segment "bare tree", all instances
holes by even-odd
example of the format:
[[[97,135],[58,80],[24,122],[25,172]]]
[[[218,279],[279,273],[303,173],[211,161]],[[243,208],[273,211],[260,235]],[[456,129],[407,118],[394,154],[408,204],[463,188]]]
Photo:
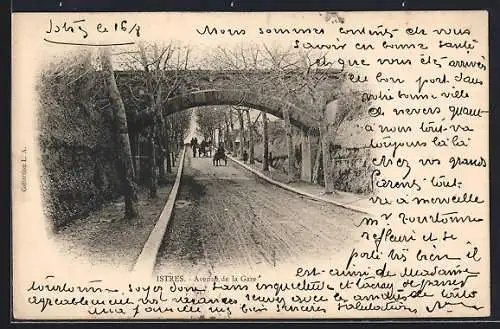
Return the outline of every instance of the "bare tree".
[[[249,145],[249,161],[250,165],[255,163],[254,156],[254,136],[253,132],[254,128],[250,118],[249,108],[244,111],[246,112],[247,124],[248,135]]]
[[[283,109],[284,124],[285,132],[287,149],[288,161],[287,169],[288,177],[288,182],[293,182],[295,179],[295,171],[293,159],[294,159],[294,149],[292,135],[292,127],[290,121],[289,113],[288,109],[284,108]]]
[[[275,47],[271,48],[264,44],[264,52],[266,55],[265,59],[270,67],[273,73],[271,78],[281,91],[280,97],[286,101],[290,94],[296,93],[298,87],[298,83],[301,83],[300,78],[301,73],[300,68],[301,59],[296,56],[290,49],[283,49],[280,47]],[[288,164],[287,166],[288,182],[292,182],[296,180],[295,163],[292,126],[290,122],[290,114],[288,108],[284,107],[282,109],[284,123]]]
[[[197,120],[200,133],[207,139],[213,139],[215,132],[223,123],[225,119],[225,110],[221,108],[215,108],[211,107],[213,108],[209,108],[202,110],[198,111],[197,116],[198,116]]]
[[[242,159],[243,157],[245,141],[244,132],[244,123],[242,111],[238,109],[237,112],[240,129],[239,132],[240,141],[239,150],[239,158]]]
[[[249,90],[257,94],[263,94],[269,90],[278,90],[274,96],[286,100],[286,97],[290,90],[289,86],[285,81],[288,75],[287,70],[293,67],[293,53],[290,48],[284,50],[278,47],[271,48],[264,44],[263,46],[251,45],[246,47],[240,46],[233,49],[218,48],[218,52],[215,56],[217,64],[221,67],[230,68],[239,72],[239,78],[236,83],[238,87],[245,90]],[[295,180],[292,132],[289,114],[286,108],[282,109],[286,135],[286,139],[289,161],[288,169],[289,181]],[[253,143],[250,120],[247,120],[250,131],[249,138],[250,147],[249,158],[252,163],[253,157]]]
[[[328,132],[328,127],[326,122],[323,119],[320,124],[320,140],[323,157],[322,156],[323,161],[324,179],[325,189],[324,194],[330,194],[334,192],[334,182],[330,178],[329,172],[331,167],[330,165],[331,161],[331,154],[328,139],[327,140]]]
[[[230,123],[228,117],[228,113],[224,113],[224,122],[225,130],[224,141],[225,147],[226,149],[230,148],[232,152],[233,148],[233,141],[232,143],[233,137],[232,139],[231,132],[232,134]]]
[[[237,151],[235,145],[234,126],[233,115],[233,111],[230,107],[228,116],[229,118],[229,122],[231,130],[231,151],[235,153],[237,153]]]
[[[129,89],[132,99],[138,99],[130,85],[138,86],[145,95],[147,100],[146,108],[139,112],[134,119],[134,125],[138,130],[148,125],[146,132],[148,141],[149,169],[149,178],[150,196],[155,198],[157,181],[166,182],[165,174],[172,171],[171,147],[175,136],[171,128],[172,124],[169,119],[164,117],[162,110],[167,99],[184,87],[183,83],[187,75],[186,70],[188,64],[190,48],[175,47],[172,43],[165,45],[138,43],[138,50],[120,53],[122,67],[135,72],[142,70],[144,74],[134,74],[124,83],[129,85]],[[158,167],[159,179],[155,175]]]
[[[229,68],[239,73],[239,79],[234,82],[235,87],[264,95],[272,90],[272,96],[294,104],[299,108],[305,108],[307,112],[318,120],[318,126],[314,129],[320,133],[320,148],[316,155],[316,159],[313,173],[314,181],[317,182],[320,168],[323,167],[326,194],[333,192],[334,181],[331,174],[333,170],[330,151],[330,145],[334,141],[339,127],[346,119],[360,114],[359,97],[355,100],[357,91],[353,88],[345,88],[350,83],[346,77],[349,73],[342,70],[318,68],[315,59],[328,54],[314,51],[314,57],[312,51],[298,51],[276,45],[263,44],[258,46],[252,45],[246,48],[242,46],[231,49],[219,49],[214,57],[216,65],[222,68]],[[282,110],[288,157],[288,167],[289,181],[295,180],[295,176],[293,136],[293,129],[290,123],[290,114],[284,107]],[[339,104],[334,122],[326,122],[329,116],[325,114],[327,105],[337,99]]]
[[[165,171],[164,166],[165,150],[168,146],[168,134],[166,130],[165,122],[161,111],[162,93],[162,85],[161,80],[163,76],[159,69],[160,68],[161,58],[159,54],[157,44],[153,45],[153,62],[149,61],[144,44],[139,42],[138,46],[142,65],[146,76],[145,80],[147,91],[150,101],[150,107],[154,115],[153,124],[148,129],[149,163],[149,198],[157,198],[157,181],[156,166],[160,163],[160,168],[159,172],[163,177],[160,179],[165,180]],[[159,131],[160,135],[159,152],[160,159],[157,161],[156,147],[155,142]],[[166,53],[169,57],[171,53],[171,47],[164,49],[162,54]]]
[[[263,160],[262,167],[263,171],[269,171],[269,138],[268,125],[268,121],[267,116],[265,112],[262,112],[263,132]]]
[[[110,53],[108,48],[104,48],[101,52],[101,58],[103,70],[113,112],[116,130],[118,134],[117,139],[117,170],[121,179],[125,202],[125,218],[132,219],[138,216],[137,196],[134,183],[135,173],[134,173],[132,156],[128,131],[127,119],[124,105],[117,87],[114,75]]]

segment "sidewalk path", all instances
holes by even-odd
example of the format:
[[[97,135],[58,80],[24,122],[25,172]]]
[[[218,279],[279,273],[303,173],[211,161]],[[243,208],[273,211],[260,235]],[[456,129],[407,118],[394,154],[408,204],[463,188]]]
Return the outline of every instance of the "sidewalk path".
[[[55,239],[62,251],[77,262],[83,262],[111,268],[115,270],[127,272],[132,269],[134,264],[158,219],[173,186],[178,166],[172,168],[173,173],[167,175],[168,183],[164,186],[159,186],[157,199],[148,199],[148,189],[141,188],[138,192],[140,217],[131,222],[123,219],[124,211],[124,202],[122,198],[109,203],[92,213],[88,217],[76,220],[56,234]],[[178,156],[175,165],[180,164]]]
[[[329,202],[349,209],[371,214],[373,211],[373,205],[369,200],[370,195],[363,195],[336,190],[334,194],[324,194],[324,187],[317,185],[305,182],[299,180],[289,183],[287,174],[271,167],[269,172],[262,172],[262,163],[257,161],[253,164],[246,163],[230,155],[229,158],[240,165],[248,169],[266,177],[271,181],[282,187],[301,194],[309,196],[315,199]]]

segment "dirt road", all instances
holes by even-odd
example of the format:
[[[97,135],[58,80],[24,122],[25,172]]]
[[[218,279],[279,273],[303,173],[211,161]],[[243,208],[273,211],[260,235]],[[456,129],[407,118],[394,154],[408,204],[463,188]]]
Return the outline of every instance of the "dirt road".
[[[206,268],[213,270],[223,267],[240,267],[253,268],[258,265],[278,266],[283,263],[305,258],[335,257],[338,252],[351,247],[354,238],[352,234],[354,222],[359,222],[360,214],[334,205],[304,198],[268,183],[230,161],[226,166],[214,167],[210,158],[192,158],[192,152],[188,148],[183,176],[173,215],[158,254],[155,273],[164,273],[175,267],[187,269]]]

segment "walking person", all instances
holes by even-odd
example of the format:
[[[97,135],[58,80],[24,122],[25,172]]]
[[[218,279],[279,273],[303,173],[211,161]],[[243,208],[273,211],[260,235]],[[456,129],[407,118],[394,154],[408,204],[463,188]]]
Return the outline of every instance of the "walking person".
[[[197,140],[196,138],[192,138],[191,141],[191,146],[193,154],[194,159],[196,156]]]

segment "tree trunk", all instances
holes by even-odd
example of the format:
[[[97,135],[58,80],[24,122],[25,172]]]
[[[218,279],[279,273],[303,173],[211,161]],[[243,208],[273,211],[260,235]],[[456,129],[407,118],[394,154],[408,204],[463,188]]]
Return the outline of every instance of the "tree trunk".
[[[177,154],[178,150],[177,140],[176,131],[175,132],[174,127],[171,123],[170,128],[171,135],[170,136],[171,146],[171,150],[173,154]],[[176,164],[172,163],[173,166],[176,166],[174,165]]]
[[[158,164],[158,169],[159,173],[158,180],[158,184],[163,185],[167,183],[166,175],[165,160],[166,152],[165,154],[165,149],[160,146],[159,147],[159,153],[157,158]]]
[[[172,168],[176,166],[176,158],[179,153],[180,149],[178,141],[178,138],[176,134],[175,134],[171,136],[171,143],[173,147],[172,156],[172,162],[171,164]]]
[[[172,172],[173,168],[175,165],[176,156],[177,152],[177,148],[174,129],[172,122],[170,120],[169,124],[169,128],[171,133],[169,136],[170,153],[171,157],[170,166],[170,172]]]
[[[328,127],[325,121],[323,119],[320,124],[320,133],[321,147],[323,151],[323,169],[325,188],[325,194],[330,194],[334,192],[334,185],[331,176],[331,167],[330,163],[331,161],[331,157],[328,140]]]
[[[162,115],[160,115],[159,129],[157,133],[158,149],[159,151],[157,157],[157,163],[159,174],[158,180],[158,184],[163,185],[167,183],[166,174],[165,161],[165,157],[169,155],[164,151],[166,150],[164,137],[166,130],[165,122]]]
[[[283,112],[284,123],[285,127],[286,139],[288,158],[288,164],[287,168],[288,174],[288,181],[292,183],[295,179],[294,161],[295,162],[293,143],[292,136],[292,129],[290,121],[288,109],[284,107]]]
[[[155,148],[156,148],[154,140],[154,126],[150,128],[150,132],[148,137],[149,157],[149,198],[157,198],[157,186],[156,163],[156,152]]]
[[[167,173],[172,173],[172,167],[171,154],[171,150],[170,131],[171,131],[170,126],[170,122],[165,123],[166,129],[164,136],[164,140],[166,159],[166,167]]]
[[[225,117],[225,130],[224,143],[224,147],[226,150],[230,147],[232,147],[232,143],[231,141],[232,139],[230,135],[230,129],[229,122],[226,114]]]
[[[240,134],[240,139],[239,156],[238,154],[239,159],[243,159],[244,147],[245,142],[244,139],[244,126],[243,115],[241,111],[239,109],[238,112],[238,116],[240,128],[239,136]]]
[[[253,126],[250,117],[249,110],[246,110],[247,124],[248,133],[249,143],[249,162],[250,164],[254,164],[255,163],[254,156],[254,145]]]
[[[138,134],[136,133],[134,134],[129,134],[129,136],[131,147],[131,151],[133,162],[132,160],[133,165],[133,169],[134,173],[137,173],[138,169],[137,166],[137,162],[136,157],[140,155],[139,153],[140,151],[138,145]],[[137,174],[135,174],[135,179],[137,179]]]
[[[175,166],[175,157],[176,157],[179,150],[178,147],[177,143],[177,139],[175,135],[176,133],[174,130],[174,126],[172,122],[170,122],[170,130],[172,131],[172,135],[170,138],[170,142],[172,146],[171,150],[172,156],[172,162],[170,168],[171,171],[174,166]]]
[[[269,138],[268,127],[267,114],[264,112],[262,112],[263,130],[263,159],[263,171],[269,171]]]
[[[318,179],[319,177],[319,173],[321,161],[322,150],[321,143],[318,147],[316,154],[314,166],[313,171],[312,180],[313,184],[317,184],[319,183]]]
[[[159,179],[158,177],[159,183],[164,184],[167,182],[166,175],[166,165],[165,167],[166,154],[164,148],[163,148],[160,150],[158,162],[159,161],[158,165],[159,173]]]
[[[235,145],[235,139],[236,139],[234,135],[234,126],[233,117],[233,113],[232,109],[230,109],[229,114],[229,120],[231,131],[231,152],[237,154],[237,151]]]
[[[219,121],[218,125],[217,134],[217,145],[213,145],[218,148],[219,146],[223,141],[225,137],[224,134],[224,130],[223,130],[221,125]]]
[[[134,181],[135,175],[133,167],[133,163],[125,109],[123,102],[117,87],[112,66],[111,56],[108,48],[103,48],[101,54],[101,58],[103,70],[108,88],[111,105],[113,111],[115,123],[115,127],[118,134],[117,143],[117,169],[122,185],[125,202],[125,218],[132,219],[139,216],[137,201],[138,201]]]
[[[154,94],[153,81],[152,73],[149,69],[147,55],[143,43],[138,43],[142,64],[144,68],[146,77],[146,86],[150,101],[150,107],[153,114],[153,122],[152,124],[148,142],[150,150],[149,187],[150,188],[149,195],[150,198],[157,198],[157,184],[156,165],[157,163],[154,138],[156,129],[155,124],[157,126],[156,115],[159,115],[159,122],[163,121],[162,113],[159,110],[159,106],[161,105],[162,89],[161,83],[160,85],[159,83],[156,98]],[[154,52],[158,51],[155,47]]]
[[[172,126],[172,131],[173,133],[171,138],[172,142],[171,142],[173,149],[172,154],[172,156],[171,171],[174,166],[175,168],[176,158],[177,153],[178,155],[179,150],[176,133],[174,131]]]
[[[166,137],[168,141],[166,144],[166,163],[167,173],[172,173],[172,166],[171,153],[170,142],[167,133],[167,137]]]
[[[149,150],[149,189],[150,187],[149,196],[151,198],[155,198],[157,195],[157,189],[156,162],[157,162],[156,155],[154,137],[154,123],[153,126],[149,129],[151,129],[151,131],[148,138]]]

